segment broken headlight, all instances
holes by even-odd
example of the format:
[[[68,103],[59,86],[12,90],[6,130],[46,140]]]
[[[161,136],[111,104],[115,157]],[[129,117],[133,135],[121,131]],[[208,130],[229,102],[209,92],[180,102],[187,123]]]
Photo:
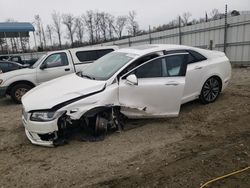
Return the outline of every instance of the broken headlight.
[[[39,112],[38,110],[37,112],[33,112],[31,115],[30,120],[33,121],[38,121],[42,122],[51,121],[56,119],[62,115],[65,111],[59,111],[55,112],[51,111],[53,112],[46,111],[48,112],[44,111],[45,112],[41,111]]]

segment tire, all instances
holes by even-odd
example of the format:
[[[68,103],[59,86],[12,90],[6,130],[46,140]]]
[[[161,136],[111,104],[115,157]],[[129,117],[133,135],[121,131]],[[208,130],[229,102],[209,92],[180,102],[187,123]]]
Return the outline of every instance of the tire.
[[[221,89],[221,82],[219,78],[217,77],[209,77],[211,78],[207,79],[203,86],[199,97],[202,104],[206,104],[214,102],[218,97],[220,93]]]
[[[24,84],[18,84],[14,86],[13,86],[10,92],[10,95],[13,101],[18,104],[21,104],[21,100],[22,96],[32,88],[30,85]]]

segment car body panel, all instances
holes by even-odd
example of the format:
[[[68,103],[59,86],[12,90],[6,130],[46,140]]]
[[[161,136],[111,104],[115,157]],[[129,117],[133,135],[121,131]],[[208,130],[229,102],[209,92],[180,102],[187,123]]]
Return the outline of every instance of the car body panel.
[[[116,46],[104,46],[102,47],[84,47],[57,51],[49,52],[45,55],[40,58],[34,65],[29,68],[25,68],[5,73],[1,74],[0,75],[0,80],[3,80],[1,84],[0,83],[0,88],[6,88],[6,87],[10,90],[11,86],[21,82],[29,83],[32,87],[56,78],[70,74],[74,72],[78,72],[82,70],[94,61],[89,62],[85,62],[83,63],[78,60],[75,54],[78,52],[101,50],[110,49],[115,50],[119,48]],[[69,64],[65,66],[61,66],[41,69],[41,67],[48,57],[54,54],[58,54],[59,53],[65,53]]]
[[[58,78],[42,84],[36,87],[29,92],[23,96],[22,101],[24,105],[25,103],[25,109],[28,111],[37,110],[39,105],[39,109],[50,109],[55,106],[61,103],[71,99],[76,98],[80,96],[86,95],[93,92],[100,90],[105,86],[105,82],[103,81],[96,81],[84,78],[81,78],[74,73],[60,78]],[[39,100],[36,99],[39,94]],[[31,100],[34,102],[30,103],[30,101]],[[49,97],[48,93],[50,93]],[[64,86],[67,85],[67,87]],[[73,79],[73,84],[72,82]]]
[[[134,49],[133,48],[116,50],[119,52],[135,54],[134,58],[120,69],[112,76],[107,80],[104,81],[92,80],[74,75],[69,75],[53,80],[41,85],[27,93],[22,100],[24,108],[30,115],[32,111],[52,109],[59,104],[63,104],[65,101],[69,101],[55,110],[65,111],[68,117],[73,120],[78,120],[91,110],[101,107],[112,107],[117,106],[121,107],[121,112],[129,118],[162,117],[173,117],[178,116],[181,104],[191,101],[199,97],[202,87],[206,80],[212,76],[217,76],[221,79],[222,85],[222,92],[226,87],[231,77],[231,65],[224,53],[177,45],[152,45],[151,48],[141,49],[140,48]],[[148,78],[138,79],[138,85],[132,85],[128,84],[126,79],[117,79],[118,75],[128,66],[140,58],[148,54],[161,51],[174,50],[177,49],[191,49],[196,51],[208,58],[203,61],[187,65],[186,75],[173,77]],[[30,128],[34,122],[28,120],[25,125],[27,132],[31,131],[33,135],[43,131],[42,126],[47,126],[47,133],[56,131],[57,122],[43,122],[40,128]],[[39,142],[38,145],[49,145],[50,143],[45,141]],[[48,93],[53,93],[53,95],[48,95]],[[32,139],[29,134],[29,139]],[[36,142],[34,139],[32,142]]]
[[[128,84],[126,80],[121,80],[119,87],[119,101],[121,106],[126,108],[122,111],[125,115],[131,118],[134,117],[155,117],[153,116],[160,117],[173,117],[178,115],[185,84],[185,77],[166,77],[164,78],[150,78],[138,79],[138,85],[132,85]],[[130,108],[134,112],[132,113],[130,112]]]

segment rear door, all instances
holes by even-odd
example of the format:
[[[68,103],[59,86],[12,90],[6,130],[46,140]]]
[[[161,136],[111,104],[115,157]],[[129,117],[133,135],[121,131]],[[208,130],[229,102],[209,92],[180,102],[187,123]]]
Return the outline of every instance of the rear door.
[[[51,80],[55,78],[63,76],[74,72],[74,69],[73,64],[70,58],[68,58],[69,56],[70,55],[66,53],[68,52],[59,52],[50,55],[46,58],[37,70],[37,80],[38,84]]]
[[[189,58],[186,75],[186,85],[184,91],[182,104],[183,103],[187,102],[196,98],[200,95],[201,90],[203,83],[203,78],[206,74],[207,69],[206,62],[206,58],[197,52],[192,50],[189,50],[189,57],[193,56],[191,57],[194,59]]]
[[[119,101],[122,107],[123,105],[122,112],[129,117],[143,117],[141,116],[150,117],[168,117],[177,116],[179,112],[184,89],[185,85],[186,61],[186,54],[174,54],[172,55],[168,55],[154,59],[143,64],[138,67],[127,74],[121,77],[119,85]],[[127,82],[125,78],[131,74],[135,74],[138,80],[138,85],[132,85]]]

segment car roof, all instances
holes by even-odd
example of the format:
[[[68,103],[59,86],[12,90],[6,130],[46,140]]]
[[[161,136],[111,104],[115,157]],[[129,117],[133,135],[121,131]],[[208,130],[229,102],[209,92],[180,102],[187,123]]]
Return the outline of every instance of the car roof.
[[[134,47],[125,48],[117,50],[117,52],[130,53],[140,55],[144,55],[155,52],[160,51],[167,50],[165,51],[174,50],[179,50],[192,49],[200,51],[201,49],[198,50],[198,48],[182,45],[170,44],[151,44],[151,45],[133,46]]]
[[[119,47],[114,45],[112,46],[89,46],[83,47],[73,48],[62,50],[47,52],[47,54],[58,53],[68,51],[70,51],[74,53],[80,51],[89,51],[100,50],[111,49],[115,50],[119,49]]]

